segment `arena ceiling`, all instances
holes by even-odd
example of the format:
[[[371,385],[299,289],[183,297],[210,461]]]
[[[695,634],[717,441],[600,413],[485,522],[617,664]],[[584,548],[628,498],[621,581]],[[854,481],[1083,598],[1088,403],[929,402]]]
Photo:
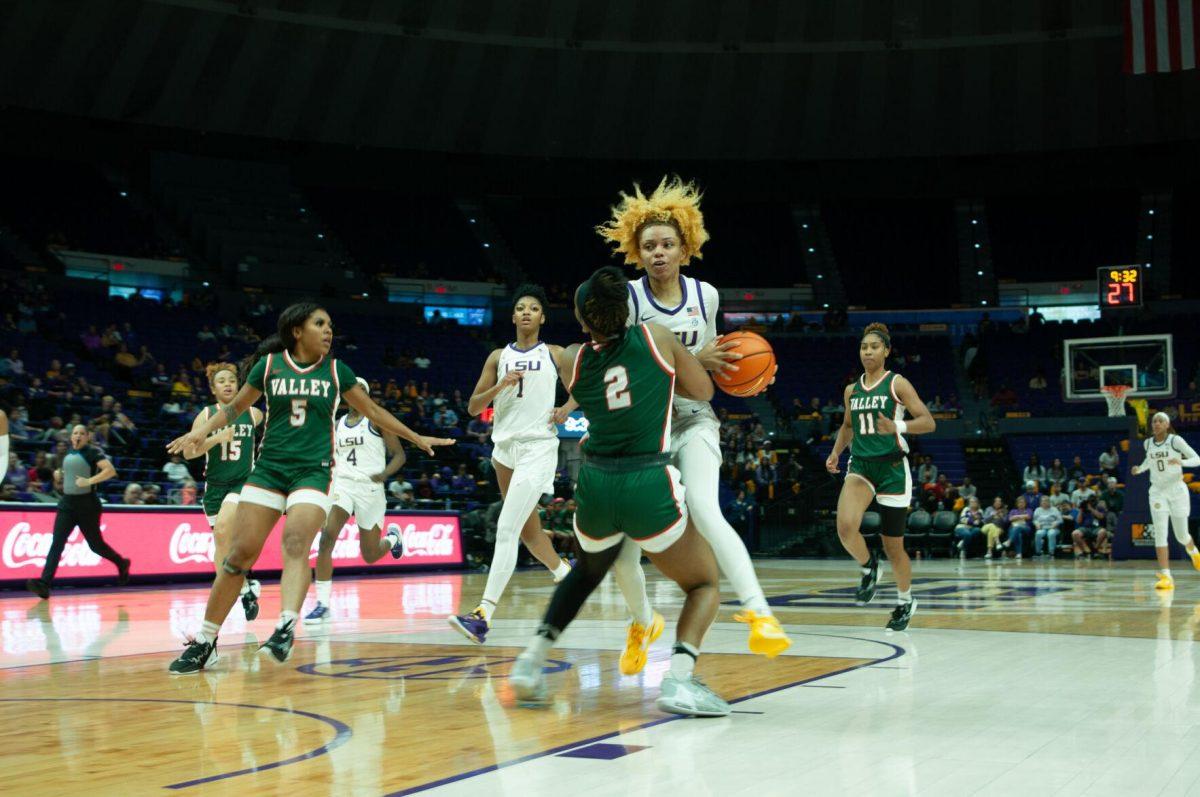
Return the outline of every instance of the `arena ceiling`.
[[[8,0],[0,3],[0,106],[103,120],[283,140],[417,151],[544,157],[639,159],[842,159],[953,156],[1101,148],[1200,140],[1200,71],[1160,76],[1123,75],[1120,0],[929,0],[782,2],[731,0],[251,0]]]

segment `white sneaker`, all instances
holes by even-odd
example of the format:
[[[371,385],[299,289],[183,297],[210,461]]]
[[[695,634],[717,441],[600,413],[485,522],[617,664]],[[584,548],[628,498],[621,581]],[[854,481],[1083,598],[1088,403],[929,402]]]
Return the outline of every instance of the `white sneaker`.
[[[656,702],[657,707],[666,713],[702,717],[726,717],[731,711],[730,705],[694,676],[685,680],[678,679],[668,671],[662,682],[660,695]]]
[[[1017,560],[1021,560],[1023,558],[1021,553],[1017,553],[1015,556],[1016,561]]]
[[[986,560],[990,560],[994,557],[993,556],[992,552],[990,550],[985,553],[984,558]]]
[[[514,691],[518,705],[531,706],[542,706],[547,702],[548,689],[546,684],[543,665],[523,655],[517,658],[512,667],[508,680]]]

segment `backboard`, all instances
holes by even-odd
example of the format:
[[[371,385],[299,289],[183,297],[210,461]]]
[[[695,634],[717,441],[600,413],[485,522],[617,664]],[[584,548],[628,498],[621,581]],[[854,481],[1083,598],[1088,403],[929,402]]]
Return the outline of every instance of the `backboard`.
[[[1068,339],[1063,342],[1063,374],[1064,398],[1069,401],[1104,400],[1101,387],[1120,384],[1133,386],[1127,397],[1134,398],[1164,398],[1174,396],[1176,379],[1173,358],[1173,340],[1170,334],[1141,335]]]

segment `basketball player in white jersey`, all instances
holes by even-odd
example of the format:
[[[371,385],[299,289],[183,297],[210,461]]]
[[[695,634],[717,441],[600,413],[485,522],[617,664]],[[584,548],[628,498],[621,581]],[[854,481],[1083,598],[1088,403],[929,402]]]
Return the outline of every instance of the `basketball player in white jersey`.
[[[634,196],[623,194],[610,222],[596,229],[601,236],[614,243],[627,262],[646,274],[629,284],[629,324],[654,323],[668,327],[711,373],[735,369],[740,355],[727,350],[736,344],[716,344],[716,321],[720,294],[711,284],[680,275],[681,267],[700,255],[701,246],[709,239],[699,207],[700,193],[693,184],[664,178],[656,190],[646,198],[636,184]],[[769,608],[743,541],[724,517],[718,501],[721,460],[718,419],[709,403],[675,396],[671,435],[671,453],[687,490],[685,499],[697,529],[713,548],[721,570],[730,581],[744,609],[733,619],[750,624],[749,645],[751,651],[773,658],[792,644]],[[645,667],[647,646],[662,632],[663,618],[649,607],[638,546],[626,543],[613,568],[614,576],[633,614],[625,650],[620,659],[621,672],[630,676]]]
[[[1142,463],[1129,469],[1131,475],[1150,473],[1149,504],[1159,571],[1155,590],[1174,590],[1174,583],[1169,566],[1168,525],[1172,527],[1177,541],[1184,546],[1194,567],[1200,571],[1200,554],[1189,532],[1190,500],[1189,490],[1183,480],[1182,469],[1200,466],[1200,456],[1179,436],[1173,432],[1169,416],[1159,411],[1153,416],[1151,424],[1153,435],[1144,440],[1145,458]]]
[[[492,460],[504,502],[497,524],[494,554],[482,600],[470,614],[449,616],[450,625],[478,645],[485,641],[496,606],[516,567],[519,539],[553,575],[555,583],[564,579],[571,567],[558,556],[549,537],[544,533],[536,510],[539,497],[552,491],[558,456],[557,424],[566,418],[566,409],[553,406],[559,377],[555,358],[562,348],[539,341],[540,330],[546,320],[544,291],[537,285],[521,285],[514,295],[512,322],[516,328],[516,342],[490,353],[467,407],[472,416],[478,415],[491,403],[495,409]]]
[[[368,563],[374,563],[390,550],[393,558],[398,559],[403,556],[403,542],[400,529],[394,525],[381,537],[381,529],[386,510],[385,482],[388,478],[400,470],[406,458],[399,440],[395,435],[377,429],[353,408],[337,422],[335,433],[336,450],[332,496],[333,501],[319,544],[315,581],[317,604],[304,619],[305,624],[316,624],[330,618],[333,565],[332,556],[335,543],[345,523],[354,515],[358,531],[361,557]],[[369,395],[369,384],[361,377],[356,381]]]

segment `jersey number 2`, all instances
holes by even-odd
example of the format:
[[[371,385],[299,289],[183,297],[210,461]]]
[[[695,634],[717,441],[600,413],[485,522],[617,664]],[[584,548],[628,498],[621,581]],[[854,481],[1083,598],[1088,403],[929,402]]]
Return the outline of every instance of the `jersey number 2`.
[[[606,371],[604,378],[606,385],[606,398],[608,409],[611,411],[628,408],[633,404],[630,391],[627,371],[624,366],[613,366]]]
[[[866,435],[875,433],[874,417],[869,413],[864,413],[859,415],[860,421],[860,434]]]

